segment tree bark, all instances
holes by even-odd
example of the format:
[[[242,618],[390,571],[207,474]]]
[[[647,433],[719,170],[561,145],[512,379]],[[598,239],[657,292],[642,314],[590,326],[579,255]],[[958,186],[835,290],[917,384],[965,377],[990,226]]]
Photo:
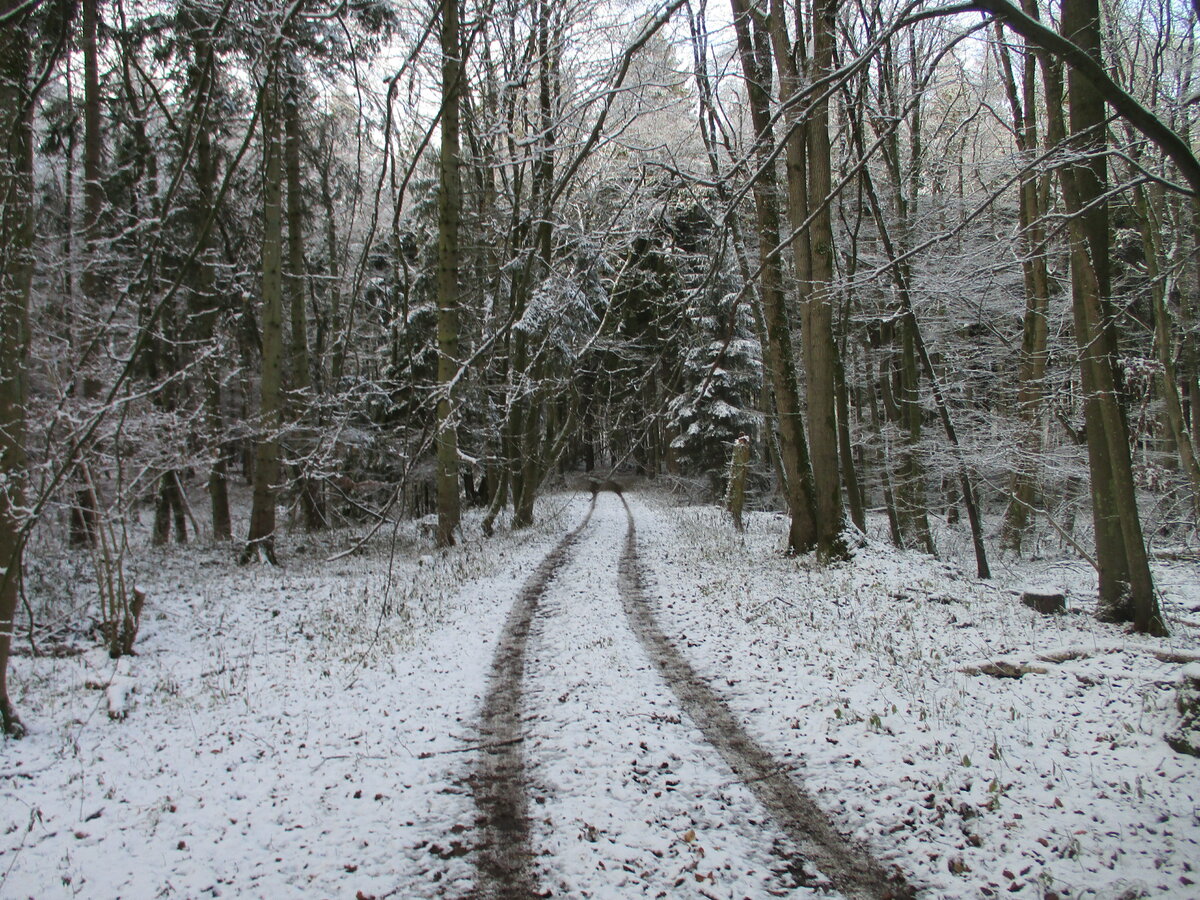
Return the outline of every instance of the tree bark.
[[[810,464],[801,416],[793,351],[783,288],[782,272],[774,250],[780,243],[780,222],[777,186],[771,154],[773,139],[770,111],[770,49],[759,34],[757,44],[751,34],[751,23],[745,0],[731,0],[734,23],[755,135],[755,158],[758,169],[753,188],[759,236],[761,298],[766,335],[765,357],[770,373],[778,418],[781,462],[785,473],[785,494],[791,519],[788,540],[789,553],[804,553],[816,548],[818,536]]]
[[[735,440],[729,469],[726,496],[726,506],[731,516],[735,528],[739,533],[744,531],[743,512],[745,497],[745,484],[749,467],[750,451],[750,438],[745,434]]]
[[[1127,421],[1118,396],[1115,363],[1116,341],[1107,300],[1109,288],[1108,259],[1109,242],[1107,205],[1103,198],[1108,183],[1105,156],[1105,100],[1089,79],[1073,68],[1067,73],[1071,132],[1078,148],[1088,152],[1087,158],[1059,170],[1065,209],[1069,219],[1073,306],[1076,337],[1087,406],[1088,442],[1100,580],[1101,618],[1116,621],[1132,621],[1138,632],[1166,634],[1153,586],[1136,500]],[[1061,32],[1099,63],[1101,58],[1100,12],[1097,0],[1063,0]]]
[[[275,496],[279,474],[279,435],[282,422],[281,396],[282,376],[282,235],[283,151],[281,133],[280,75],[275,65],[267,76],[269,80],[263,98],[264,189],[262,263],[262,358],[258,433],[254,458],[252,510],[249,535],[240,559],[245,564],[256,557],[276,565],[275,544],[276,517]]]
[[[442,99],[437,288],[438,319],[437,330],[438,345],[436,431],[438,522],[436,536],[437,546],[452,546],[460,517],[457,436],[457,426],[452,383],[458,371],[459,225],[461,210],[461,186],[459,168],[459,102],[462,65],[458,0],[443,0],[441,30],[442,70]]]
[[[309,349],[306,307],[306,269],[304,239],[304,212],[302,198],[301,148],[303,137],[300,107],[301,98],[300,71],[295,59],[288,57],[283,111],[285,124],[284,164],[287,189],[287,233],[288,271],[285,281],[290,309],[291,419],[302,426],[302,440],[298,445],[297,481],[302,517],[307,531],[314,532],[328,527],[320,483],[311,471],[312,459],[317,449],[315,435],[318,421],[311,408],[313,383]]]
[[[19,737],[26,732],[8,696],[7,676],[15,614],[23,568],[25,491],[27,482],[26,427],[30,333],[28,313],[33,266],[32,247],[34,233],[32,108],[28,14],[18,0],[0,0],[0,14],[6,23],[0,31],[0,200],[0,320],[0,555],[0,725],[8,736]]]

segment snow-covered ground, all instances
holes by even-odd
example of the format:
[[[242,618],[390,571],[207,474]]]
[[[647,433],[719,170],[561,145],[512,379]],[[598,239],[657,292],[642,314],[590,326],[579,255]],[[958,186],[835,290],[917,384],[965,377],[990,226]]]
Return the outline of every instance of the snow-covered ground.
[[[0,747],[0,897],[459,897],[471,891],[477,815],[467,783],[478,714],[497,642],[519,587],[561,535],[583,519],[586,497],[547,497],[535,529],[436,553],[419,529],[380,535],[362,552],[329,563],[354,535],[292,536],[283,544],[284,569],[233,567],[229,547],[139,549],[131,564],[149,597],[136,656],[113,663],[97,648],[69,658],[14,658],[11,690],[31,735]],[[1179,722],[1173,698],[1181,664],[1161,660],[1162,651],[1200,654],[1200,566],[1165,562],[1157,572],[1172,635],[1164,640],[1135,637],[1091,618],[1091,576],[1084,566],[1011,567],[986,586],[935,560],[871,543],[850,563],[824,568],[780,555],[782,519],[751,513],[746,534],[737,536],[717,509],[667,506],[658,495],[632,493],[640,557],[660,625],[759,742],[795,771],[844,831],[862,837],[884,863],[898,865],[924,897],[1197,897],[1200,869],[1200,760],[1172,752],[1162,737]],[[525,690],[530,734],[525,745],[539,882],[556,896],[763,897],[798,892],[785,839],[678,707],[623,618],[615,582],[626,517],[617,497],[601,494],[593,517],[544,596],[531,638]],[[1011,590],[1027,579],[1068,589],[1072,612],[1045,618],[1021,606]],[[963,671],[1001,657],[1036,669],[1017,680]]]

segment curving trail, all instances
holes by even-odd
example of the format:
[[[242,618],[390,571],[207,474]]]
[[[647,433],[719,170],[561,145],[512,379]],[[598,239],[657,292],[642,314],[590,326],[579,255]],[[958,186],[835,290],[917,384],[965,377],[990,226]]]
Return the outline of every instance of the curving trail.
[[[582,522],[551,551],[524,584],[509,615],[495,658],[478,727],[481,746],[468,778],[478,812],[475,853],[476,894],[487,899],[550,896],[673,897],[841,895],[876,900],[912,896],[903,880],[886,872],[865,849],[839,834],[810,796],[787,773],[782,763],[757,744],[656,624],[638,554],[634,515],[622,496],[623,517],[611,494],[601,494],[599,515],[595,496]]]

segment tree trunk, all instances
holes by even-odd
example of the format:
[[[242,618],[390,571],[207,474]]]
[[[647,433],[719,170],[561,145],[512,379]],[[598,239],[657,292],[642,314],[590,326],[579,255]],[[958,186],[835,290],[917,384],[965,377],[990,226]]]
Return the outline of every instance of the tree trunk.
[[[1164,406],[1168,429],[1191,489],[1193,512],[1200,514],[1200,465],[1196,458],[1190,434],[1184,424],[1183,409],[1174,360],[1174,335],[1166,300],[1167,291],[1160,268],[1160,261],[1163,257],[1160,232],[1144,188],[1140,184],[1133,189],[1134,207],[1138,214],[1150,288],[1154,327],[1154,347],[1162,372],[1158,379],[1160,395]]]
[[[555,8],[548,0],[538,0],[534,35],[538,65],[538,102],[539,140],[533,155],[530,202],[535,224],[531,230],[532,248],[517,287],[519,309],[523,315],[530,290],[548,274],[552,263],[554,178],[556,159],[556,135],[555,104],[558,94],[558,45],[553,36],[552,18]],[[533,524],[535,499],[541,482],[552,460],[543,447],[543,418],[546,402],[544,379],[547,363],[541,347],[530,350],[531,336],[519,328],[515,337],[514,374],[520,385],[520,415],[514,424],[513,435],[518,454],[514,461],[513,528],[524,528]]]
[[[881,478],[886,512],[889,524],[889,532],[893,545],[902,550],[905,545],[891,480],[891,463],[887,450],[888,446],[884,432],[884,415],[880,412],[874,385],[870,385],[868,391],[871,419],[874,436],[880,447],[881,458],[879,468]],[[885,369],[884,359],[879,360],[878,384],[886,407],[888,390],[888,375]],[[868,361],[868,371],[871,368]]]
[[[778,417],[781,461],[785,476],[785,494],[791,519],[788,540],[789,553],[802,553],[816,548],[818,536],[810,465],[801,416],[792,344],[783,288],[782,273],[775,249],[780,244],[780,223],[777,187],[771,150],[774,143],[770,112],[770,50],[761,34],[751,37],[751,24],[745,0],[731,0],[739,51],[755,134],[755,160],[758,170],[753,186],[759,236],[761,301],[767,341],[763,351],[770,374]]]
[[[282,374],[282,220],[283,158],[279,72],[271,70],[263,97],[264,193],[264,228],[262,250],[262,362],[259,419],[253,471],[253,496],[249,536],[240,560],[245,563],[257,557],[272,564],[276,563],[274,538],[276,527],[275,493],[279,474],[279,435],[282,422],[281,396]]]
[[[906,544],[932,554],[936,552],[928,517],[926,476],[920,453],[920,445],[924,414],[920,404],[920,374],[917,364],[915,323],[904,314],[902,300],[900,316],[883,324],[881,339],[884,346],[892,345],[892,379],[884,381],[885,407],[888,419],[904,432],[905,438],[896,467],[895,498],[899,529]],[[882,154],[887,167],[896,219],[894,233],[884,220],[882,207],[874,193],[869,168],[863,167],[861,177],[872,199],[872,211],[881,240],[891,248],[892,276],[896,285],[911,285],[911,268],[904,251],[911,243],[923,159],[921,141],[921,106],[918,95],[910,105],[912,119],[910,129],[912,139],[907,161],[902,155],[898,129],[876,124],[882,139]],[[891,48],[887,45],[880,67],[881,88],[891,121],[899,121],[905,114],[900,105],[899,65]],[[864,124],[858,110],[850,109],[853,135],[860,159],[865,155]],[[914,88],[917,81],[915,48],[910,44]]]
[[[729,470],[726,497],[726,506],[731,516],[735,529],[740,533],[744,531],[743,512],[745,497],[745,484],[749,466],[750,450],[750,438],[743,434],[735,441]]]
[[[198,118],[195,157],[196,182],[198,199],[193,222],[197,243],[196,267],[191,294],[191,312],[198,345],[213,349],[220,304],[215,289],[215,259],[216,246],[210,221],[214,213],[217,174],[210,122],[206,112]],[[208,481],[213,536],[218,542],[232,539],[227,477],[229,452],[224,436],[220,359],[211,352],[203,361],[201,370],[206,438],[211,459]],[[214,78],[212,53],[206,23],[201,23],[193,31],[193,50],[191,80],[192,99],[197,108],[207,109],[211,102]]]
[[[312,411],[312,372],[309,354],[306,306],[306,269],[304,243],[304,214],[301,190],[301,145],[303,137],[300,110],[301,77],[294,59],[289,58],[283,110],[285,122],[284,164],[287,189],[288,272],[285,280],[290,308],[291,419],[302,426],[302,441],[298,447],[300,460],[296,465],[300,506],[306,530],[312,532],[328,527],[320,483],[311,472],[313,457],[317,451],[315,434],[318,422]]]
[[[1106,112],[1104,99],[1088,79],[1072,68],[1067,75],[1071,132],[1078,149],[1088,151],[1088,158],[1060,169],[1064,204],[1069,220],[1073,306],[1076,337],[1086,401],[1087,432],[1100,580],[1101,618],[1116,621],[1132,621],[1138,632],[1166,634],[1155,594],[1137,507],[1127,424],[1117,391],[1118,380],[1115,368],[1116,341],[1108,305],[1108,215],[1104,194],[1107,188],[1107,166],[1104,154]],[[1098,0],[1063,0],[1062,33],[1098,61],[1102,58]]]
[[[847,496],[852,524],[862,533],[866,534],[866,518],[865,505],[857,467],[854,458],[849,416],[849,400],[844,368],[843,355],[839,353],[836,360],[835,373],[839,452],[841,460],[840,467]]]
[[[1193,447],[1200,447],[1200,336],[1196,332],[1196,324],[1200,308],[1200,199],[1192,199],[1192,227],[1191,246],[1193,261],[1193,269],[1191,290],[1184,290],[1180,310],[1180,331],[1185,336],[1180,351],[1179,368],[1190,421],[1190,430]]]
[[[159,493],[156,503],[155,516],[152,533],[152,544],[156,546],[164,545],[169,541],[172,525],[175,529],[176,543],[187,544],[186,516],[181,482],[177,471],[172,469],[164,473],[160,478]]]
[[[104,282],[100,272],[103,265],[101,241],[101,223],[105,202],[102,175],[101,103],[98,72],[98,46],[99,0],[82,0],[82,48],[84,60],[84,219],[83,226],[86,250],[81,282],[81,292],[85,301],[94,307],[95,311],[84,314],[88,318],[99,313]],[[91,481],[80,474],[87,461],[80,457],[75,468],[77,485],[74,489],[74,506],[70,515],[69,545],[76,548],[93,548],[97,539],[98,500]],[[82,365],[75,373],[77,395],[87,397],[90,393]],[[80,346],[90,346],[86,336],[81,336]]]
[[[1046,233],[1041,206],[1038,175],[1031,170],[1022,175],[1019,190],[1019,222],[1021,229],[1022,264],[1026,304],[1024,317],[1017,408],[1022,428],[1017,445],[1016,467],[1010,483],[1010,501],[1007,507],[1001,533],[1001,546],[1020,553],[1023,540],[1031,528],[1038,478],[1037,468],[1042,446],[1043,381],[1048,359],[1047,347],[1049,299],[1049,279],[1046,261]],[[1017,148],[1024,160],[1032,160],[1038,150],[1036,80],[1036,55],[1028,40],[1024,54],[1021,91],[1019,96],[1007,48],[1002,39],[1001,25],[997,22],[997,47],[1013,120]]]
[[[827,98],[815,100],[807,122],[800,119],[797,101],[800,82],[780,0],[774,0],[768,25],[780,84],[779,92],[789,129],[786,145],[789,223],[794,234],[791,242],[800,295],[803,355],[805,364],[809,446],[818,554],[823,558],[845,557],[848,551],[841,535],[843,525],[835,400],[835,348],[832,330],[831,284],[833,273],[833,242],[830,197],[832,187]],[[812,22],[814,52],[811,77],[815,81],[832,73],[837,0],[823,0]],[[811,213],[812,223],[803,228]]]
[[[25,730],[10,701],[6,681],[19,588],[23,570],[25,491],[27,478],[26,431],[29,341],[29,300],[33,267],[32,246],[34,234],[32,108],[28,14],[24,4],[11,0],[0,0],[0,15],[6,24],[0,31],[0,196],[5,200],[0,206],[0,725],[8,736],[21,737]]]
[[[899,263],[896,246],[888,231],[880,203],[868,170],[863,169],[862,180],[876,223],[877,229],[892,271],[900,301],[903,333],[902,392],[908,396],[900,402],[899,414],[909,420],[908,438],[911,446],[914,434],[919,438],[921,408],[910,395],[917,380],[916,363],[918,359],[929,380],[938,414],[948,442],[958,458],[959,480],[963,501],[968,513],[978,577],[984,579],[991,577],[983,536],[983,525],[979,514],[973,485],[965,462],[961,457],[959,440],[931,358],[924,344],[912,299],[908,268]],[[928,552],[933,553],[933,543],[925,508],[923,474],[921,474],[919,516],[912,530]],[[861,130],[856,123],[855,136],[858,147],[862,151]],[[909,460],[901,467],[902,476],[912,474]]]
[[[834,247],[831,211],[832,193],[828,99],[823,97],[815,101],[808,131],[808,206],[814,218],[810,227],[811,285],[803,304],[802,330],[805,352],[808,426],[818,534],[818,553],[824,558],[845,558],[849,554],[842,535],[843,523],[836,410],[836,347],[833,334],[832,293]],[[834,47],[838,0],[824,0],[814,4],[812,81],[831,77],[834,70]]]
[[[902,526],[921,549],[932,555],[937,554],[928,517],[926,477],[920,454],[924,412],[920,404],[919,373],[917,364],[915,323],[906,316],[900,322],[900,362],[897,405],[900,413],[900,420],[905,432],[905,446],[902,452],[899,470],[901,504],[900,511]]]
[[[438,315],[437,333],[438,347],[437,379],[438,383],[436,447],[437,459],[437,503],[438,507],[437,546],[452,546],[460,517],[456,412],[453,399],[453,381],[458,371],[459,223],[461,211],[461,188],[459,168],[459,102],[462,65],[458,0],[443,0],[441,30],[442,68],[442,97],[438,256],[437,291]]]

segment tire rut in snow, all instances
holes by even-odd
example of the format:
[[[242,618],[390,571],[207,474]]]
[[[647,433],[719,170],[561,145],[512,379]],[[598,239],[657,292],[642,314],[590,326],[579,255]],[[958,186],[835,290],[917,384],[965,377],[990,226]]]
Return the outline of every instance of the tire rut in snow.
[[[781,764],[747,734],[721,699],[706,684],[659,628],[648,600],[637,554],[636,529],[632,511],[622,496],[628,521],[626,541],[619,565],[619,584],[623,607],[634,632],[687,713],[711,745],[715,747],[740,780],[755,794],[781,828],[798,847],[806,860],[847,897],[877,900],[912,897],[912,891],[899,875],[889,875],[864,847],[838,833],[811,796],[786,775]]]
[[[522,685],[529,632],[542,595],[591,518],[596,502],[594,497],[581,523],[555,546],[524,583],[509,614],[496,651],[478,727],[480,745],[478,758],[467,778],[480,816],[481,841],[475,852],[478,896],[500,900],[526,900],[537,895],[530,847],[522,721]]]

